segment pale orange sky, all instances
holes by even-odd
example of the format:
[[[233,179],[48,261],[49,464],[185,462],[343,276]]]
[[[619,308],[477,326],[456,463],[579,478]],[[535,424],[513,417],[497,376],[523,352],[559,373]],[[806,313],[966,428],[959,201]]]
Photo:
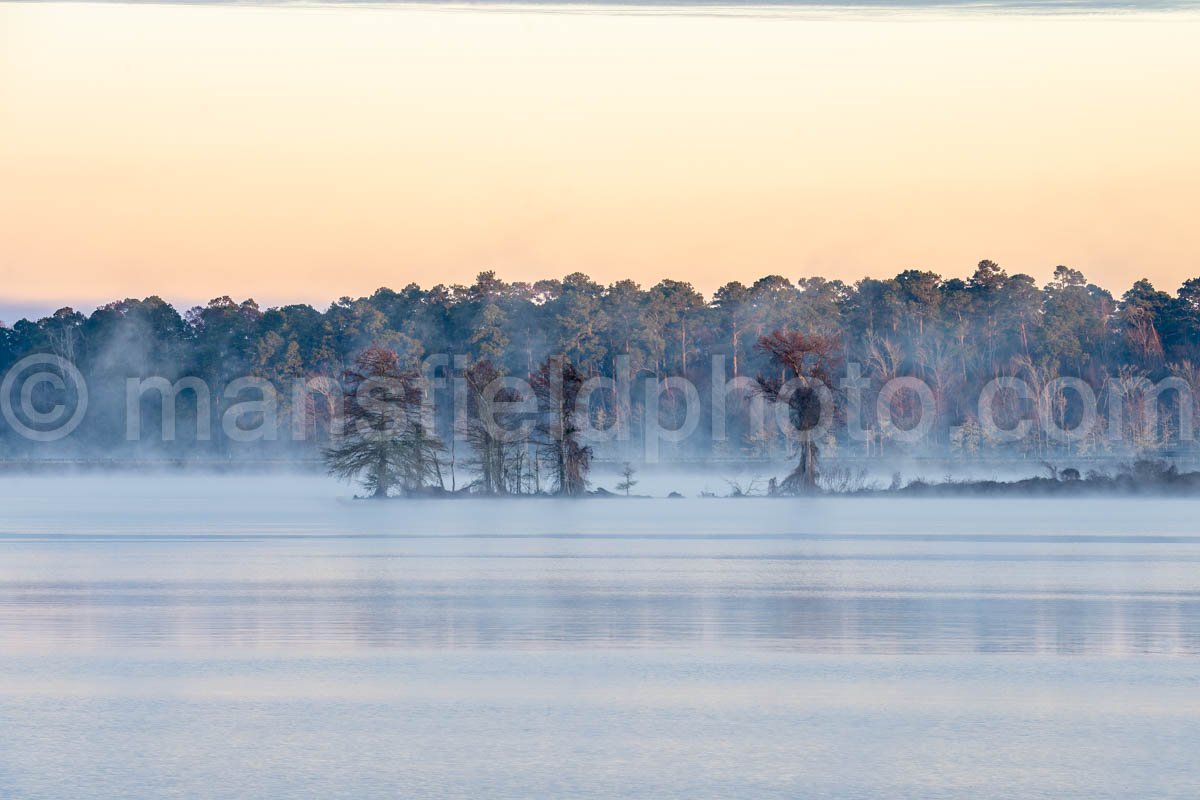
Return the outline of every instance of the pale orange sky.
[[[0,301],[11,303],[96,300],[153,294],[196,301],[225,293],[269,303],[328,300],[408,283],[468,282],[484,268],[516,281],[586,271],[598,280],[680,278],[709,293],[723,282],[769,274],[853,279],[916,267],[965,276],[982,257],[1045,280],[1056,263],[1070,264],[1119,294],[1142,275],[1169,290],[1200,272],[1200,24],[1187,14],[1037,19],[969,14],[822,18],[412,9],[0,4]]]

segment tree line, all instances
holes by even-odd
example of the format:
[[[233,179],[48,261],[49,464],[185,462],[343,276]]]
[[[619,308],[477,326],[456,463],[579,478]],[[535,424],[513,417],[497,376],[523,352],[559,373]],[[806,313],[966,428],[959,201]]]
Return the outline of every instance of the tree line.
[[[603,286],[581,273],[533,283],[507,282],[486,271],[469,285],[380,289],[368,297],[339,299],[323,311],[301,304],[268,308],[223,297],[181,313],[158,297],[112,302],[87,315],[66,307],[43,319],[0,324],[0,373],[31,353],[54,353],[78,365],[92,392],[87,421],[58,448],[120,456],[149,446],[124,437],[125,380],[132,377],[199,378],[213,391],[213,415],[221,414],[222,388],[239,376],[254,375],[280,385],[286,415],[313,398],[297,398],[283,387],[319,376],[336,382],[341,392],[370,347],[394,354],[397,370],[413,372],[431,355],[445,356],[431,368],[475,384],[508,375],[537,381],[551,356],[561,359],[581,379],[615,375],[620,365],[636,376],[680,376],[705,387],[718,379],[749,377],[768,401],[781,380],[808,370],[805,360],[789,364],[786,337],[799,334],[805,347],[819,342],[825,370],[853,365],[874,388],[903,375],[920,378],[933,390],[937,420],[924,446],[970,456],[999,448],[1044,451],[1063,446],[1035,435],[1025,442],[989,442],[975,420],[980,388],[998,376],[1019,376],[1036,390],[1063,376],[1082,379],[1103,394],[1170,376],[1200,390],[1200,278],[1188,280],[1172,295],[1140,279],[1119,298],[1062,265],[1045,285],[984,260],[967,279],[945,278],[929,271],[906,270],[892,278],[843,281],[770,275],[749,284],[729,282],[707,298],[687,283],[668,279],[645,289],[629,279]],[[707,412],[693,442],[673,446],[678,456],[745,458],[804,455],[807,444],[784,432],[759,430],[746,422],[744,408],[733,402],[716,438]],[[905,448],[869,405],[861,411],[868,438],[850,443],[834,434],[821,445],[825,453],[877,454]],[[153,445],[170,453],[232,456],[249,448],[217,437],[201,443],[182,421],[175,441]],[[462,438],[477,452],[480,435],[451,411],[440,411],[425,433],[449,447]],[[1152,431],[1135,431],[1123,444],[1145,450],[1178,447],[1179,425],[1164,424]],[[254,443],[256,449],[315,456],[330,444],[318,438]],[[1113,439],[1101,431],[1091,440],[1069,444],[1078,452],[1104,452]],[[528,471],[504,466],[506,455],[481,449],[496,463],[487,480]],[[9,453],[24,453],[30,446],[0,425],[0,445]],[[603,426],[618,410],[599,394],[589,411]],[[673,391],[652,412],[668,419],[680,411]],[[1068,425],[1075,401],[1064,394],[1054,410]],[[896,420],[913,413],[911,397],[894,398]],[[635,395],[632,424],[648,411]],[[152,426],[160,413],[151,401],[143,411]],[[306,408],[308,422],[319,421],[318,409]],[[1126,414],[1121,424],[1137,425],[1138,415]],[[603,452],[624,461],[629,452]]]

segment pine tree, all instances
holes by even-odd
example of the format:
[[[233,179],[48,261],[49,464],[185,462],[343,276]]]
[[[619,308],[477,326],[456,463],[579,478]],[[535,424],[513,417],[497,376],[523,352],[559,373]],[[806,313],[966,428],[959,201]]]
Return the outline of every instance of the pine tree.
[[[636,474],[636,471],[628,461],[623,466],[622,472],[623,480],[616,485],[616,489],[628,496],[630,495],[630,490],[639,482],[632,477]]]

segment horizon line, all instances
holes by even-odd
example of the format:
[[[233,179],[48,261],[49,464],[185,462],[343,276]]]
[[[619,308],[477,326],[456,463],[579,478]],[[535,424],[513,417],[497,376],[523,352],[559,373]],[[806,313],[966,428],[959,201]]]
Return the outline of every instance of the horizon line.
[[[636,280],[631,277],[619,278],[606,283],[594,280],[585,271],[577,270],[558,277],[544,277],[531,281],[507,280],[495,270],[480,270],[471,283],[442,282],[425,285],[416,280],[409,280],[401,284],[379,286],[367,293],[355,295],[346,294],[325,301],[299,298],[283,300],[274,297],[260,303],[253,295],[239,299],[232,293],[219,294],[206,300],[191,298],[169,298],[154,292],[139,297],[131,295],[103,300],[88,299],[73,303],[62,299],[9,299],[0,297],[0,326],[10,328],[19,321],[38,322],[65,308],[89,316],[105,306],[132,300],[140,302],[157,297],[182,314],[193,308],[202,308],[216,300],[227,298],[238,304],[250,302],[265,310],[297,306],[308,306],[322,313],[347,298],[354,302],[363,301],[384,290],[398,292],[414,284],[424,293],[440,287],[450,290],[470,287],[483,274],[492,273],[499,282],[512,286],[521,285],[532,287],[540,281],[561,281],[572,275],[581,274],[607,290],[617,283],[627,280],[633,281],[640,291],[646,291],[663,282],[673,281],[689,285],[703,297],[706,304],[713,302],[717,291],[724,286],[738,282],[750,289],[759,280],[771,277],[783,277],[796,288],[797,281],[804,279],[819,279],[853,288],[866,280],[887,281],[909,271],[934,274],[942,283],[951,280],[969,281],[971,275],[943,275],[935,270],[910,267],[889,276],[881,277],[869,275],[850,281],[815,274],[789,277],[781,272],[769,272],[747,281],[736,279],[728,280],[711,293],[696,289],[690,280],[665,276],[652,283]],[[1033,279],[1037,287],[1044,290],[1050,279],[1039,282],[1033,274],[1021,271],[1010,272],[1000,263],[992,261],[1011,279],[1022,276]],[[1052,270],[1060,266],[1076,271],[1083,275],[1087,283],[1109,293],[1116,300],[1123,295],[1088,278],[1082,269],[1059,263]],[[1185,278],[1178,288],[1165,289],[1144,276],[1130,280],[1127,291],[1140,281],[1147,281],[1157,290],[1175,294],[1191,278]],[[40,316],[31,316],[29,311],[36,308],[48,310]],[[6,310],[23,309],[18,316],[6,317]]]

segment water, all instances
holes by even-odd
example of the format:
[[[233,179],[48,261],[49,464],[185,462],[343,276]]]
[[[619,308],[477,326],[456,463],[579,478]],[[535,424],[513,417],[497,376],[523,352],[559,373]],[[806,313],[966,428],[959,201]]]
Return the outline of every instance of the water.
[[[1200,785],[1200,670],[1200,502],[1176,500],[664,500],[355,502],[346,487],[308,477],[136,478],[0,479],[0,798],[159,797],[209,798],[584,797],[1194,798]]]

